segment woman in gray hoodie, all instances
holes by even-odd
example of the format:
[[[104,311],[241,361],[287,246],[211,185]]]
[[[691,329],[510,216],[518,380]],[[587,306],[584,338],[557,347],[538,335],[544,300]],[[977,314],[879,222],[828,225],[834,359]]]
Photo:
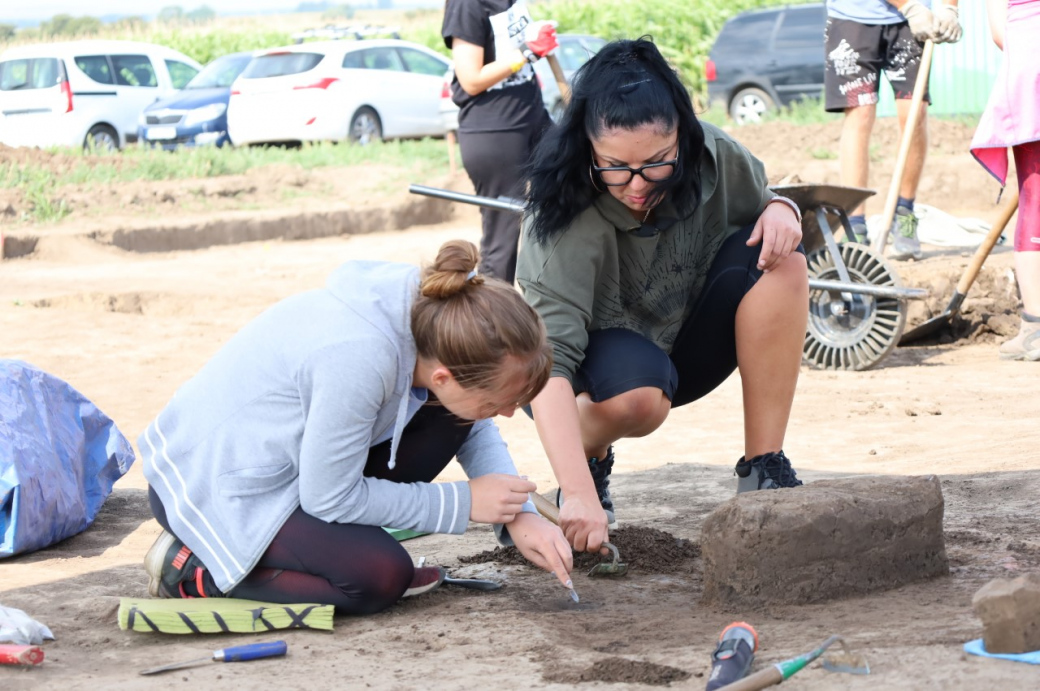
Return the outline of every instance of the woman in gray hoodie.
[[[407,264],[353,261],[333,272],[326,287],[282,300],[243,328],[184,386],[138,439],[153,511],[164,531],[144,559],[153,597],[227,596],[272,602],[330,603],[343,613],[374,613],[405,597],[437,587],[445,575],[440,567],[415,568],[408,554],[383,527],[461,535],[470,521],[507,525],[501,539],[511,540],[527,558],[568,585],[572,551],[558,528],[538,516],[527,496],[536,486],[518,475],[492,418],[526,404],[543,388],[551,369],[551,354],[541,320],[510,285],[475,274],[479,253],[470,242],[447,242],[424,273]],[[431,482],[456,457],[470,480],[450,483]]]

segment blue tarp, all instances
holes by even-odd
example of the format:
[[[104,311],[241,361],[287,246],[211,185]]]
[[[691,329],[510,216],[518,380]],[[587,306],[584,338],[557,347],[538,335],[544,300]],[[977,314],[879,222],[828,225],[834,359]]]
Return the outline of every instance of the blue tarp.
[[[110,419],[88,400],[64,381],[21,361],[0,358],[0,558],[41,549],[81,532],[91,525],[116,480],[128,471],[135,458],[131,445]]]

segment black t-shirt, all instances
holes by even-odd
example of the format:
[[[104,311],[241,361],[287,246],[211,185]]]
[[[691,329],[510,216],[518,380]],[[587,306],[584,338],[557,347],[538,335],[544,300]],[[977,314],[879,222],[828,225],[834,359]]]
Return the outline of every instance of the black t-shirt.
[[[548,118],[532,65],[525,65],[521,70],[476,96],[471,96],[462,89],[456,76],[451,84],[453,101],[460,107],[459,128],[460,132],[485,132],[524,129],[535,123],[541,124]],[[447,0],[441,34],[449,50],[455,37],[484,48],[484,65],[496,61],[497,49],[519,48],[523,42],[524,28],[532,21],[524,0]]]

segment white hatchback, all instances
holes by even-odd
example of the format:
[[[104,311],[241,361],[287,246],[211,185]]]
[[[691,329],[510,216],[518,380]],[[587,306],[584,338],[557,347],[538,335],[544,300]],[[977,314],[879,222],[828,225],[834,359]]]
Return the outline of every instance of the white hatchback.
[[[177,51],[158,45],[125,41],[72,41],[14,47],[0,54],[0,142],[9,146],[52,146],[120,148],[127,143],[136,141],[138,116],[146,106],[184,86],[202,68],[197,62]]]
[[[348,140],[363,143],[383,139],[446,135],[446,130],[439,112],[443,76],[450,63],[447,58],[419,44],[393,39],[356,40],[305,43],[269,50],[257,56],[233,84],[227,114],[229,135],[233,144]]]

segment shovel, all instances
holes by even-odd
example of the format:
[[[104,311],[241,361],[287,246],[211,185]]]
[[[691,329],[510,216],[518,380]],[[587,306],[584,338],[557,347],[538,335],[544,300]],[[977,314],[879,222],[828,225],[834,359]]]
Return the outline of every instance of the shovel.
[[[931,335],[937,332],[958,314],[967,294],[974,282],[986,259],[997,242],[1001,234],[1018,207],[1018,194],[1016,191],[1009,200],[998,219],[977,249],[971,261],[957,284],[954,294],[945,310],[940,314],[924,322],[902,335],[898,345],[903,346]]]
[[[831,636],[822,645],[808,653],[777,663],[735,682],[722,687],[719,691],[758,691],[783,682],[821,656],[835,643],[839,643],[844,651],[831,662],[825,659],[824,668],[830,671],[858,674],[869,674],[869,666],[864,656],[850,652],[841,636]]]

